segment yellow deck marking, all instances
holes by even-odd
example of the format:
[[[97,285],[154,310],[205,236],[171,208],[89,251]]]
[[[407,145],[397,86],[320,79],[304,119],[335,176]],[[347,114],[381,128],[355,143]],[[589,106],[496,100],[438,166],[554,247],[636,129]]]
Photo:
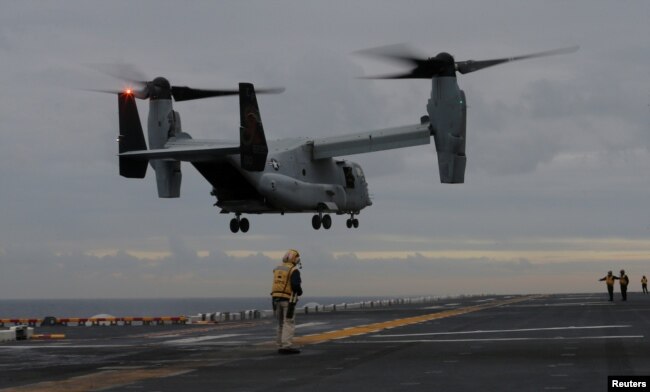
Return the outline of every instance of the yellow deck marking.
[[[521,302],[540,297],[535,295],[493,302],[483,304],[433,313],[417,316],[358,326],[316,334],[303,336],[294,338],[294,342],[301,345],[316,344],[332,340],[378,332],[382,330],[425,322],[433,320],[451,317],[459,315],[496,307]]]
[[[195,370],[193,369],[172,367],[164,367],[166,368],[148,369],[120,370],[114,370],[102,371],[83,376],[75,377],[59,381],[49,381],[12,388],[2,389],[2,391],[31,392],[41,391],[58,392],[78,392],[119,387],[148,379],[174,376],[186,373]]]
[[[0,392],[14,391],[19,392],[34,392],[39,391],[62,392],[76,392],[107,389],[121,387],[148,379],[170,377],[184,374],[205,366],[216,365],[213,362],[190,363],[186,361],[170,366],[157,368],[104,370],[82,376],[74,377],[58,381],[48,381],[12,388],[0,389]],[[364,325],[299,337],[293,340],[299,344],[315,344],[337,339],[343,339],[348,337],[378,332],[385,329],[399,327],[439,319],[450,317],[542,297],[541,295],[531,295],[473,306],[417,316]]]
[[[33,340],[39,340],[58,339],[65,339],[66,335],[64,334],[33,334],[31,338]]]

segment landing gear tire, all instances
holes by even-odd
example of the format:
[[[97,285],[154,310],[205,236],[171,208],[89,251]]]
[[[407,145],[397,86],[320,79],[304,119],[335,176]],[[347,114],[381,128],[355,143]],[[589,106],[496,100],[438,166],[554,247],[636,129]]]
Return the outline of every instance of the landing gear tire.
[[[330,229],[330,228],[332,224],[332,220],[330,216],[331,215],[324,215],[321,220],[322,225],[325,230]]]
[[[235,218],[231,219],[230,224],[230,229],[232,233],[236,233],[240,231],[240,229],[242,233],[247,233],[250,227],[250,224],[247,218],[242,218],[240,217],[241,213],[237,213]]]
[[[240,227],[240,222],[237,218],[233,218],[230,222],[230,229],[232,233],[236,233],[239,231]],[[242,231],[244,231],[243,229]],[[247,228],[248,230],[248,227]]]
[[[314,215],[312,218],[312,226],[315,230],[319,230],[321,226],[321,217],[318,215]]]
[[[351,227],[358,228],[359,224],[359,223],[358,219],[354,218],[354,214],[351,214],[350,218],[346,220],[346,224],[347,228],[353,228]]]
[[[250,227],[250,224],[247,218],[242,218],[239,222],[239,227],[242,233],[247,233]]]

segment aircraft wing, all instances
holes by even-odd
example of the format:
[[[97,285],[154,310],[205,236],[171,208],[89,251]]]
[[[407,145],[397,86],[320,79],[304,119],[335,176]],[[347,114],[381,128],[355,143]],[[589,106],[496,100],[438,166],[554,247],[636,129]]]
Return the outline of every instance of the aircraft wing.
[[[240,143],[233,141],[204,141],[184,138],[176,141],[172,138],[166,143],[164,148],[149,150],[139,150],[131,151],[119,154],[120,157],[125,157],[144,160],[165,159],[194,162],[218,160],[228,155],[239,154],[240,150]]]
[[[347,135],[313,139],[313,159],[319,159],[379,151],[393,149],[402,148],[426,144],[430,144],[431,134],[429,127],[429,123],[419,124],[389,128]]]

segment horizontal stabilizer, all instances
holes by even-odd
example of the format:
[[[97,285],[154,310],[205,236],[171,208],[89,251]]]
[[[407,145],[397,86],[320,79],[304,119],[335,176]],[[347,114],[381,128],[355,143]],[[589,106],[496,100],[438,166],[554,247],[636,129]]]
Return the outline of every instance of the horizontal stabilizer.
[[[121,158],[126,158],[145,161],[156,159],[166,159],[191,162],[197,162],[217,160],[226,156],[240,153],[238,144],[237,146],[212,147],[198,148],[168,148],[152,150],[136,151],[128,152],[120,155]]]

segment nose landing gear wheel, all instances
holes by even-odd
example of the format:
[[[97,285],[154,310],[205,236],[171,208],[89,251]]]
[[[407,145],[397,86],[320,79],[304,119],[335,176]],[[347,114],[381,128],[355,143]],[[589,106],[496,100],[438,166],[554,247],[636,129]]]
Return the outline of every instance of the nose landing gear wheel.
[[[351,227],[358,228],[359,224],[359,223],[358,219],[354,218],[354,213],[353,215],[352,213],[350,218],[346,220],[346,224],[347,228],[353,228]]]

